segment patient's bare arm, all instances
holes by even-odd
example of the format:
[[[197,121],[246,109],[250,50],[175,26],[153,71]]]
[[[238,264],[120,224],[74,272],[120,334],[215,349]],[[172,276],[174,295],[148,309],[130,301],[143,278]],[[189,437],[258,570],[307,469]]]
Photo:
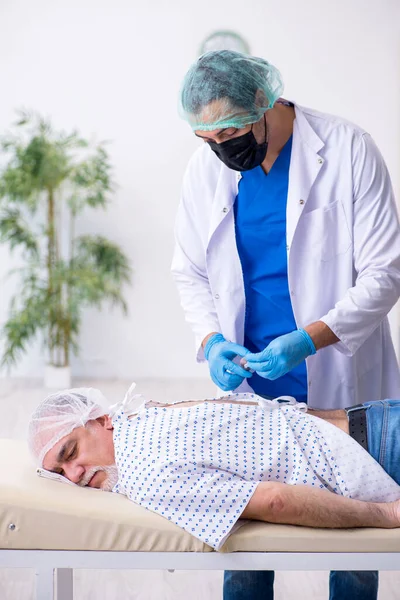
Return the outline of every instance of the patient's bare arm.
[[[391,528],[400,527],[400,501],[387,503],[373,503],[354,500],[324,490],[298,485],[290,485],[272,482],[261,482],[258,486],[242,515],[243,518],[258,520],[273,523],[290,524],[324,528],[339,528],[370,527]]]

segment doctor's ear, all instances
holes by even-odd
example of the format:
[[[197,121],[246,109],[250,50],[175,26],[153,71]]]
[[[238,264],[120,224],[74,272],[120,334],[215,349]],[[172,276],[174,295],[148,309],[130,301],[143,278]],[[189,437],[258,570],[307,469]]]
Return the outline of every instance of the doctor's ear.
[[[262,89],[257,89],[255,96],[254,102],[256,107],[259,107],[268,108],[270,103],[265,93]]]

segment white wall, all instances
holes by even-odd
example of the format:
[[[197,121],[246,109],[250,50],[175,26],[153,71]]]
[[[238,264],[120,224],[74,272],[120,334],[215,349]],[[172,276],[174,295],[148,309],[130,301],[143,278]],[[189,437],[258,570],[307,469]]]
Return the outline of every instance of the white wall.
[[[333,2],[287,0],[280,2],[269,0],[205,0],[196,3],[185,0],[142,2],[131,0],[71,0],[64,2],[49,0],[0,0],[0,133],[12,123],[14,109],[22,106],[38,110],[52,117],[56,125],[66,129],[78,127],[82,134],[112,141],[110,149],[119,187],[108,213],[90,212],[81,219],[81,231],[100,232],[119,242],[130,256],[134,269],[133,286],[125,291],[131,314],[127,320],[118,312],[87,310],[81,337],[81,356],[73,362],[75,375],[112,377],[195,376],[206,374],[205,368],[195,365],[192,335],[184,321],[169,271],[173,242],[172,230],[182,176],[187,160],[197,144],[188,127],[177,117],[176,99],[181,79],[198,52],[202,39],[216,28],[232,28],[246,37],[254,54],[265,57],[281,69],[286,85],[285,96],[323,111],[333,112],[356,122],[371,132],[385,156],[397,192],[400,187],[400,53],[399,43],[400,5],[397,0],[337,0]],[[12,285],[2,280],[12,262],[5,248],[0,246],[0,324],[5,320]],[[44,357],[39,345],[31,350],[12,375],[40,376]]]

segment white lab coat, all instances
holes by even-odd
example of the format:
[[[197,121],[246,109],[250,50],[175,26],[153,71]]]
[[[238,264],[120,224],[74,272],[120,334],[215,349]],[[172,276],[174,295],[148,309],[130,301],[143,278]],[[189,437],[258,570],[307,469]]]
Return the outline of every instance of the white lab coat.
[[[319,320],[324,321],[339,338],[339,342],[321,350],[307,359],[308,401],[311,407],[339,408],[371,400],[400,397],[400,377],[389,329],[387,314],[400,296],[400,227],[389,176],[381,155],[370,136],[357,126],[336,117],[295,106],[296,116],[294,124],[287,204],[288,281],[296,324],[300,328]],[[240,174],[227,168],[205,143],[193,156],[186,171],[176,223],[176,245],[172,268],[186,318],[195,333],[198,361],[204,360],[201,342],[209,332],[220,331],[226,339],[243,344],[244,332],[245,297],[241,265],[236,245],[233,204],[237,195]],[[251,391],[246,380],[238,390]],[[273,319],[275,315],[267,314],[259,318]]]

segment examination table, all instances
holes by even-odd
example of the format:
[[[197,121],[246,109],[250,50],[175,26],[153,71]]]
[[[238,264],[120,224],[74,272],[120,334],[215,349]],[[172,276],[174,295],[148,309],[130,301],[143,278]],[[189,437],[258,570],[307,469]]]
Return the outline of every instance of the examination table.
[[[400,570],[400,529],[389,530],[377,529],[335,530],[247,522],[229,537],[222,550],[218,553],[167,520],[136,505],[123,496],[59,483],[37,476],[25,442],[21,441],[2,439],[0,443],[0,568],[30,568],[36,571],[36,600],[73,600],[73,569],[174,569],[258,570],[262,569],[285,570]]]

